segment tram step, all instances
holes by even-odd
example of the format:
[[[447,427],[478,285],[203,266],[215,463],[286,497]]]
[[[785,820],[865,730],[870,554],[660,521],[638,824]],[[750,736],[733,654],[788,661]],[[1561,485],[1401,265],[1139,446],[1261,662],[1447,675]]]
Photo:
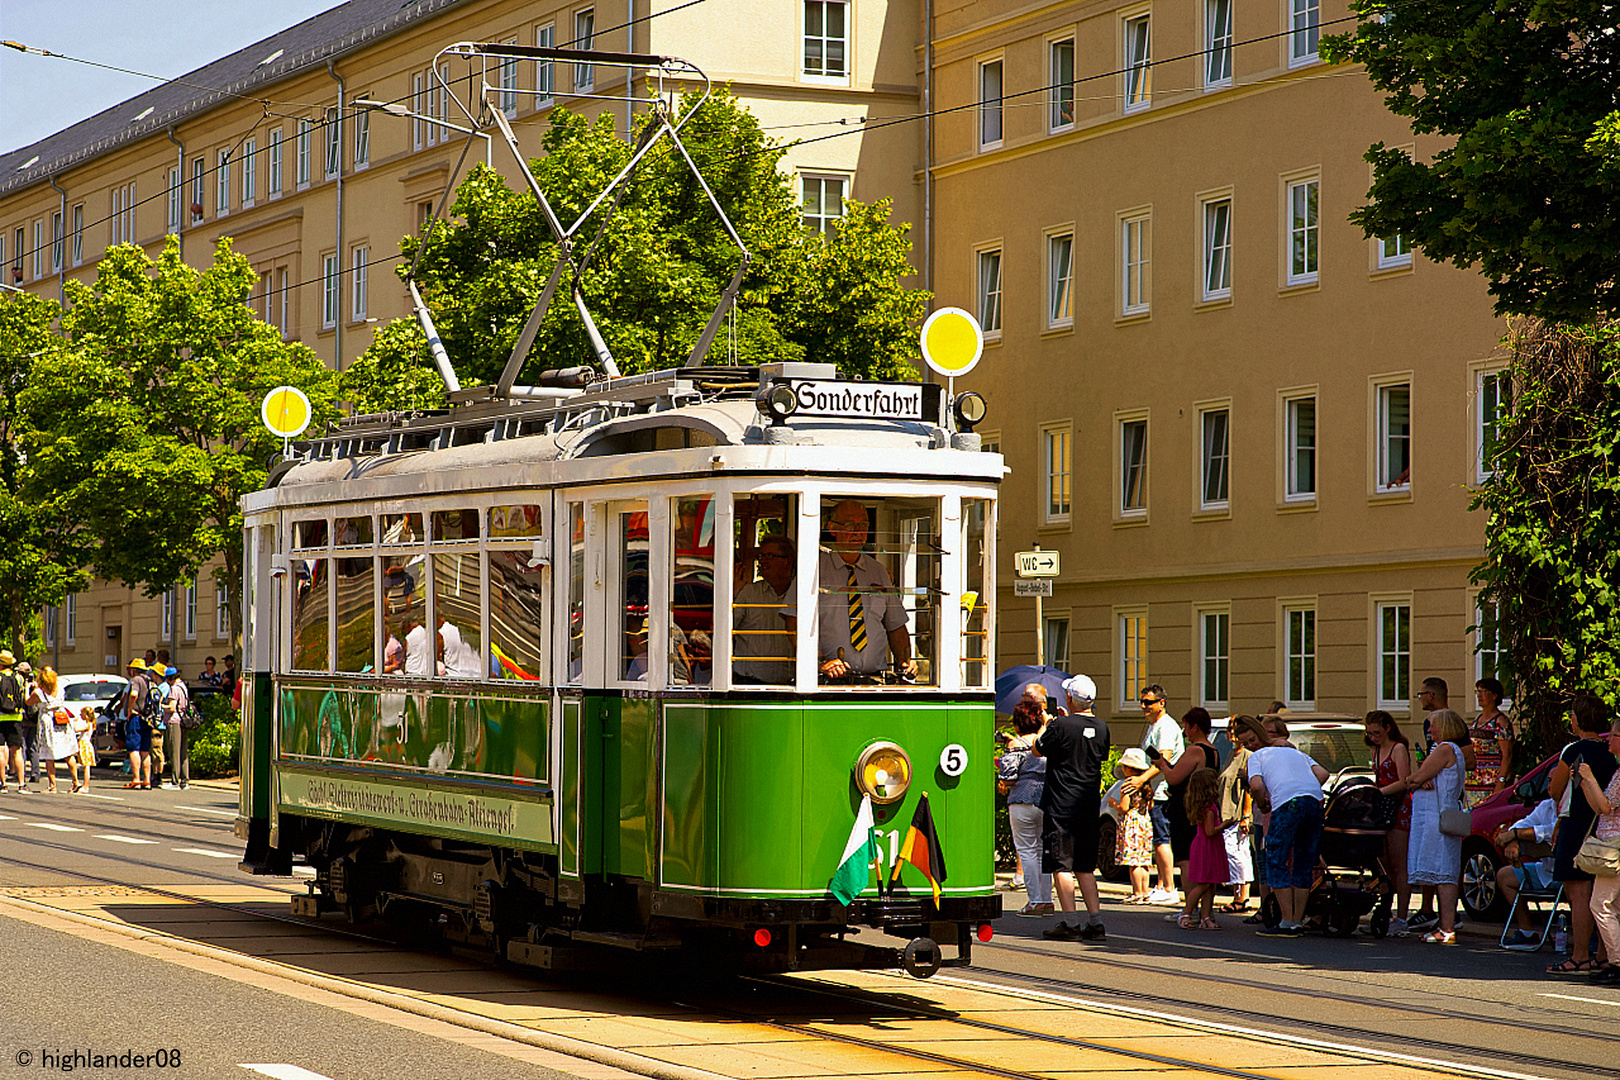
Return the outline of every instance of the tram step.
[[[587,958],[581,956],[581,950],[559,946],[540,945],[521,940],[512,940],[507,943],[507,959],[515,964],[547,970],[587,970],[592,967]]]
[[[677,938],[646,938],[641,935],[628,933],[576,930],[569,936],[574,943],[605,945],[636,950],[648,950],[681,948],[682,942]]]

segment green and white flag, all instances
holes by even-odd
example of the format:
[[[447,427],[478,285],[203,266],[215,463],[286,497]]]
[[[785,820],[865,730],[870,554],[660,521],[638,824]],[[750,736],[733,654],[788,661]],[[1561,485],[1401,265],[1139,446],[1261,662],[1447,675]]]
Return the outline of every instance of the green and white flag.
[[[838,868],[829,885],[829,890],[838,901],[846,906],[866,888],[870,882],[871,864],[879,858],[874,833],[874,819],[870,797],[864,794],[858,813]]]

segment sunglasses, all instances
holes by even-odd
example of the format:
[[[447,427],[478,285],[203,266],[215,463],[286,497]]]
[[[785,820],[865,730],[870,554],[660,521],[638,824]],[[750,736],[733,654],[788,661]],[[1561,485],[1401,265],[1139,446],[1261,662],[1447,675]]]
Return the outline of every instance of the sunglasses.
[[[1144,698],[1138,703],[1143,707],[1147,707],[1152,705],[1161,703],[1163,699]]]

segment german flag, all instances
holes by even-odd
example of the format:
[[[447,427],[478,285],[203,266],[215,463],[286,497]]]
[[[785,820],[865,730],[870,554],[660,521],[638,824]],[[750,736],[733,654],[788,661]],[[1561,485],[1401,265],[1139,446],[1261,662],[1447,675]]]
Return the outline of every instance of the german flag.
[[[894,864],[891,881],[899,879],[902,864],[909,863],[919,870],[930,884],[937,910],[941,896],[941,884],[948,877],[945,862],[926,793],[922,793],[907,834]]]

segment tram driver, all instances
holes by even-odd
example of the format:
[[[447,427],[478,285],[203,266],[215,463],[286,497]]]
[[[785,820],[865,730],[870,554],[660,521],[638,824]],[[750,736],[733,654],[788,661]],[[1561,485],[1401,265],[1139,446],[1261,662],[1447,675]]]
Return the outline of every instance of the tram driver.
[[[878,560],[863,550],[870,530],[866,508],[856,500],[844,500],[835,505],[826,525],[832,539],[819,558],[819,618],[818,667],[822,681],[840,680],[850,675],[867,676],[883,672],[891,651],[895,665],[907,678],[915,678],[918,668],[912,657],[906,610],[887,570]],[[796,631],[797,617],[784,619],[789,631]]]

